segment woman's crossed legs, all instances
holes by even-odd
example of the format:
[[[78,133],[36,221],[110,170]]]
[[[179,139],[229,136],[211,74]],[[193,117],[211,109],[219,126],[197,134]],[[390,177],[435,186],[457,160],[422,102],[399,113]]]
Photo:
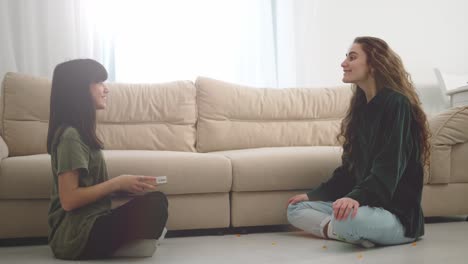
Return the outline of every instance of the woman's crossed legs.
[[[404,228],[397,217],[390,212],[382,208],[363,206],[359,207],[358,211],[355,217],[351,219],[351,212],[346,220],[340,221],[334,220],[332,202],[312,201],[305,201],[289,205],[287,212],[288,221],[294,226],[319,237],[325,238],[329,237],[338,240],[370,247],[374,244],[383,245],[393,245],[407,243],[414,241],[414,238],[409,238],[404,236]]]

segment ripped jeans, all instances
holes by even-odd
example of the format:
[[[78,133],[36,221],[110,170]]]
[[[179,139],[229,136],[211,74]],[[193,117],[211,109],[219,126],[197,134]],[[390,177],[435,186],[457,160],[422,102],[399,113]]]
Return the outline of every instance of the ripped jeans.
[[[405,237],[405,229],[395,215],[388,211],[382,208],[363,206],[359,207],[358,211],[355,217],[351,218],[352,210],[346,220],[336,221],[333,214],[332,202],[314,201],[305,201],[293,205],[289,205],[287,211],[288,221],[294,226],[319,237],[325,238],[323,231],[326,224],[330,222],[333,230],[339,240],[355,244],[361,244],[361,242],[366,240],[379,245],[392,245],[408,243],[415,241],[417,239]]]

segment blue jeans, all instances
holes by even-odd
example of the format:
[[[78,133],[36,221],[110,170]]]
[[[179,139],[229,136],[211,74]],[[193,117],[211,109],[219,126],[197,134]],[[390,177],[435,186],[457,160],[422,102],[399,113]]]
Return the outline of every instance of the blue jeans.
[[[362,244],[362,241],[369,241],[375,244],[382,245],[391,245],[407,243],[415,241],[415,238],[404,237],[405,229],[395,215],[388,211],[382,208],[363,206],[359,207],[358,211],[355,217],[351,219],[351,212],[346,220],[339,221],[335,220],[333,213],[332,202],[312,201],[305,201],[293,205],[289,205],[287,212],[288,221],[294,226],[317,236],[324,238],[323,230],[326,224],[330,222],[331,228],[338,238],[343,241],[355,244]]]

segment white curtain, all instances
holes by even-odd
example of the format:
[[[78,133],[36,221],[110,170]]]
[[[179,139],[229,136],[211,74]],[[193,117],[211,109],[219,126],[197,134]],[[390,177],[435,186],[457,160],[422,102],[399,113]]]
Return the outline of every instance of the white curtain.
[[[184,79],[193,80],[198,76],[205,76],[227,81],[259,87],[291,87],[318,84],[321,76],[321,67],[316,63],[320,48],[314,38],[320,29],[315,24],[319,0],[282,1],[278,0],[175,0],[168,1],[131,0],[4,0],[0,2],[0,76],[9,71],[26,73],[50,78],[57,63],[76,58],[92,58],[103,63],[109,72],[111,81],[128,82],[161,82]]]
[[[242,0],[230,1],[208,0],[173,0],[169,1],[127,0],[5,0],[0,2],[0,58],[2,62],[0,66],[1,77],[6,71],[22,72],[35,75],[50,77],[56,64],[66,60],[86,57],[95,59],[104,64],[110,73],[110,80],[125,82],[159,82],[183,79],[193,80],[198,76],[205,76],[238,83],[242,83],[255,86],[277,87],[272,1],[268,0]]]
[[[51,78],[55,65],[64,61],[77,58],[93,58],[107,65],[111,59],[107,42],[99,36],[93,17],[89,11],[92,1],[52,0],[1,0],[0,5],[0,75],[3,79],[4,74],[9,71],[24,73]]]
[[[159,82],[183,79],[195,80],[196,76],[205,76],[233,82],[242,83],[258,86],[276,86],[274,47],[271,1],[265,0],[247,0],[225,1],[214,0],[128,1],[111,1],[113,16],[108,17],[106,32],[113,32],[116,80],[126,82]]]
[[[278,87],[296,87],[317,86],[322,84],[322,72],[323,68],[317,62],[320,57],[321,51],[317,36],[320,35],[321,29],[318,23],[318,12],[320,0],[305,0],[283,1],[279,0],[274,2],[275,31],[276,33],[275,39],[277,46],[276,52]]]

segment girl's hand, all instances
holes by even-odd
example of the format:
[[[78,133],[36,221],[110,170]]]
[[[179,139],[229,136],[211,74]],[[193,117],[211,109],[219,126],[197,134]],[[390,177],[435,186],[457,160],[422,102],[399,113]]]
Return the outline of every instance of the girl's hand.
[[[359,203],[355,200],[350,198],[345,197],[337,200],[333,203],[333,208],[334,216],[337,221],[346,220],[350,213],[353,208],[353,212],[350,218],[354,218],[356,215],[359,207]]]
[[[300,195],[296,195],[292,197],[288,200],[288,205],[293,204],[295,204],[299,202],[305,201],[309,201],[309,199],[307,195],[308,194],[298,194]]]
[[[119,191],[123,191],[133,193],[140,193],[150,191],[152,191],[156,189],[156,181],[155,177],[150,176],[132,175],[121,175],[113,179],[117,182],[117,187]]]

